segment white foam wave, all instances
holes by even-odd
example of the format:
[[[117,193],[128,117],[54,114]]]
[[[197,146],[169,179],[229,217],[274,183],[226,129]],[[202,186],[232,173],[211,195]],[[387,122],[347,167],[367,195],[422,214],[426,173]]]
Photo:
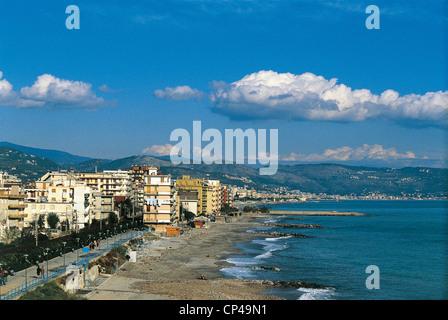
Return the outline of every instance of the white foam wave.
[[[263,223],[277,223],[279,220],[280,219],[270,218],[265,220],[264,219]]]
[[[226,275],[232,278],[241,279],[245,279],[256,278],[256,276],[253,271],[252,269],[240,267],[230,267],[226,268],[222,268],[220,271]]]
[[[296,289],[300,292],[305,292],[297,299],[300,300],[330,300],[331,298],[335,293],[335,291],[331,289],[320,289],[302,288],[298,288],[300,289]]]

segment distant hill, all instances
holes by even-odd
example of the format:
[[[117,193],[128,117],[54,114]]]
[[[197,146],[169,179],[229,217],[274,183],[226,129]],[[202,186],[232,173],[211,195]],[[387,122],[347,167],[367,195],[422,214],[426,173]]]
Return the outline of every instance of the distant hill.
[[[7,142],[0,142],[0,146],[9,147],[22,152],[26,154],[49,159],[57,163],[62,166],[66,166],[83,162],[91,159],[91,158],[75,155],[63,151],[43,149],[36,148],[19,145]]]
[[[413,167],[407,167],[399,169],[358,166],[351,166],[339,164],[313,164],[279,165],[277,173],[272,176],[261,176],[257,168],[242,164],[207,164],[173,165],[171,161],[149,156],[132,156],[111,161],[99,159],[92,159],[63,167],[51,160],[27,154],[9,147],[0,147],[0,169],[17,175],[25,181],[38,178],[49,170],[66,169],[88,172],[108,170],[128,169],[135,165],[149,165],[160,167],[164,174],[170,174],[175,178],[179,178],[183,175],[189,175],[197,178],[216,179],[225,184],[240,186],[246,186],[259,190],[269,190],[280,187],[286,187],[292,190],[300,190],[304,192],[346,195],[360,195],[375,192],[399,196],[405,194],[417,194],[438,196],[447,195],[448,169]]]
[[[98,171],[107,170],[128,169],[135,165],[139,165],[142,166],[147,165],[159,167],[172,165],[171,162],[153,157],[149,156],[132,156],[124,158],[118,159],[111,161],[96,159],[90,160],[73,165],[68,167],[77,171],[82,171],[91,172],[95,171],[95,166]]]
[[[18,178],[22,179],[23,182],[36,180],[49,171],[56,170],[61,167],[56,163],[48,159],[32,155],[29,155],[9,147],[0,146],[0,170],[6,171],[10,174],[16,175]]]
[[[188,165],[161,167],[163,174],[169,173],[178,178],[185,174],[193,176],[220,180],[226,184],[241,186],[245,185],[258,190],[269,189],[277,187],[287,187],[292,190],[300,190],[306,192],[346,195],[353,194],[359,195],[374,192],[378,192],[397,196],[416,193],[438,195],[447,194],[448,184],[448,169],[422,168],[405,168],[399,169],[356,166],[348,166],[337,164],[318,164],[288,165],[279,165],[277,173],[272,176],[260,176],[258,170],[245,165],[216,165],[203,165]]]

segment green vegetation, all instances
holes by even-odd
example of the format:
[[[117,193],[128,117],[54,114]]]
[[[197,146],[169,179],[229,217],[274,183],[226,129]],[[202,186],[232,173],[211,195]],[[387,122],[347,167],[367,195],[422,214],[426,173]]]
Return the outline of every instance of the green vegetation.
[[[94,265],[98,265],[101,272],[109,274],[113,272],[113,266],[116,265],[120,266],[128,260],[128,257],[126,256],[127,250],[124,246],[117,246],[111,250],[105,255],[101,257],[89,266],[89,268],[93,266]]]
[[[265,206],[258,207],[252,206],[246,206],[243,208],[243,212],[249,213],[247,212],[258,213],[269,213],[269,208]]]
[[[49,171],[58,169],[58,165],[54,162],[48,159],[26,154],[22,152],[9,147],[4,146],[0,146],[0,168],[5,171],[11,174],[15,175],[23,181],[32,181],[36,180],[45,174]]]
[[[226,203],[222,206],[221,211],[222,213],[227,215],[232,214],[235,212],[238,212],[238,209],[233,207],[234,206],[230,206],[230,205]]]
[[[63,290],[54,280],[50,282],[46,283],[41,286],[36,288],[36,289],[25,294],[20,297],[19,300],[88,300],[75,294],[68,293]]]
[[[37,261],[41,263],[59,256],[62,256],[64,252],[70,252],[86,246],[93,240],[101,240],[105,242],[107,238],[106,235],[110,237],[119,233],[120,228],[124,232],[132,228],[137,228],[141,230],[144,228],[142,220],[133,222],[124,222],[120,224],[123,228],[109,226],[101,231],[101,236],[99,229],[86,229],[76,233],[63,237],[51,240],[45,240],[41,241],[44,237],[39,237],[39,246],[35,247],[35,238],[31,235],[23,235],[15,238],[7,244],[6,243],[0,244],[0,261],[5,269],[12,269],[16,272],[31,266]],[[23,256],[25,253],[29,255],[27,261]],[[65,247],[61,242],[66,242]],[[75,239],[79,238],[79,242]],[[16,230],[12,228],[9,230]],[[48,254],[46,248],[48,248]]]
[[[60,221],[58,215],[55,213],[49,213],[47,217],[47,222],[50,228],[52,229],[56,229],[59,222]]]

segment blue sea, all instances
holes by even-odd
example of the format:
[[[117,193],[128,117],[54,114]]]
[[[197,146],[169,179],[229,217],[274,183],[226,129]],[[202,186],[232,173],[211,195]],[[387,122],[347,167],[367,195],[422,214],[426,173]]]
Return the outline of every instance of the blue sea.
[[[236,244],[243,254],[232,256],[226,260],[235,265],[221,270],[225,277],[232,278],[280,280],[309,282],[324,285],[331,289],[271,289],[265,293],[291,300],[301,299],[330,300],[421,300],[448,299],[448,232],[447,225],[448,201],[369,201],[309,202],[271,206],[272,210],[283,211],[351,211],[369,214],[369,216],[303,216],[304,220],[299,220],[297,215],[286,215],[259,220],[269,223],[296,224],[321,224],[323,229],[305,229],[270,227],[254,229],[305,234],[309,238],[281,237],[275,238],[257,237],[250,243],[240,243]],[[378,267],[378,279],[379,289],[367,289],[366,280],[372,274],[365,271],[370,264]],[[279,267],[280,271],[254,269],[253,267]]]

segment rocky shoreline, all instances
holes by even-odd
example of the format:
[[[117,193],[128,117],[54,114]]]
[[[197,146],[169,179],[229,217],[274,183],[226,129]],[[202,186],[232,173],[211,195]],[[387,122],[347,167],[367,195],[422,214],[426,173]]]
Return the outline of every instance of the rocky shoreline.
[[[309,229],[324,228],[324,227],[318,224],[286,224],[268,223],[264,223],[265,226],[275,227],[288,228],[296,228]]]
[[[289,237],[304,238],[308,238],[309,236],[303,234],[286,232],[286,233],[274,231],[253,231],[253,230],[247,233],[255,234],[259,234],[263,236],[278,237]]]

